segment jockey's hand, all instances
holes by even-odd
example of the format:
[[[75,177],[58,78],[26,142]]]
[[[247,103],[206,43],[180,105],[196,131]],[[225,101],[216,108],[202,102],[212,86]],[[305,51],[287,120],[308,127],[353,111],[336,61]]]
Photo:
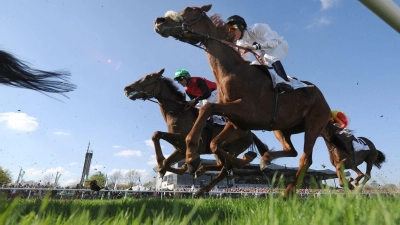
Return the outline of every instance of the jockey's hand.
[[[188,102],[187,103],[185,107],[185,110],[189,110],[187,109],[192,108],[197,104],[197,100],[195,99],[193,99]]]

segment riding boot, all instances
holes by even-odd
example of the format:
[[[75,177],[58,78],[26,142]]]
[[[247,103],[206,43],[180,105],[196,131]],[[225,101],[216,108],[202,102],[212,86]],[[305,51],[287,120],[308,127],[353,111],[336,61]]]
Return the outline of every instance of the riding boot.
[[[289,80],[283,67],[283,66],[280,61],[277,61],[273,63],[272,62],[272,66],[276,72],[279,77],[280,77],[287,82],[289,82]],[[276,88],[278,91],[279,92],[290,92],[294,91],[293,87],[290,85],[284,82],[282,82],[276,84]]]

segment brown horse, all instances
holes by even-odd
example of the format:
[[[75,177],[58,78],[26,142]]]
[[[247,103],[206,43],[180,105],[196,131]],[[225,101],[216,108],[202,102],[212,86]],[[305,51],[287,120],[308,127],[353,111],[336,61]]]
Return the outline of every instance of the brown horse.
[[[329,125],[334,127],[330,130],[335,132],[327,135],[326,134],[324,139],[329,151],[330,159],[333,166],[335,166],[337,175],[339,179],[340,187],[347,187],[352,190],[354,187],[351,183],[354,179],[354,184],[358,186],[361,179],[364,177],[363,181],[361,183],[363,186],[371,177],[371,172],[373,165],[380,169],[382,164],[386,159],[385,155],[380,151],[376,149],[375,145],[368,139],[364,137],[359,137],[357,138],[352,135],[347,135],[344,133],[339,134],[340,130],[330,122]],[[350,169],[356,172],[358,177],[354,178],[356,179],[350,178],[346,180],[342,172],[341,166],[343,166],[343,169]],[[368,146],[369,150],[363,150],[357,151],[353,147],[353,141],[361,142],[364,145]],[[366,163],[366,170],[365,175],[356,167],[364,162]],[[332,144],[333,141],[337,144]],[[340,140],[333,140],[338,139]]]
[[[139,99],[146,100],[150,100],[154,97],[158,102],[161,113],[168,127],[168,132],[157,131],[153,134],[152,139],[154,145],[158,167],[159,177],[163,177],[167,171],[182,175],[188,170],[186,164],[179,168],[174,168],[170,166],[186,157],[186,144],[185,139],[196,119],[198,115],[198,109],[192,108],[185,110],[185,94],[179,91],[171,79],[162,76],[164,69],[158,72],[147,75],[128,86],[124,90],[126,96],[133,100]],[[253,160],[257,154],[251,151],[243,155],[243,159],[235,159],[228,162],[223,161],[215,154],[217,165],[202,165],[195,175],[198,176],[209,170],[220,170],[220,174],[212,181],[207,185],[196,192],[195,195],[200,195],[211,190],[216,184],[225,178],[232,167],[241,168]],[[261,142],[253,132],[248,132],[244,137],[231,142],[226,142],[222,145],[223,150],[236,157],[250,147],[253,141],[262,156],[269,148]],[[223,126],[214,124],[212,128],[205,128],[201,133],[201,140],[196,150],[198,154],[212,154],[209,148],[209,142],[223,130]],[[161,150],[160,139],[165,140],[175,147],[175,150],[166,160]]]
[[[72,91],[76,89],[76,86],[68,81],[70,73],[65,71],[52,71],[52,72],[35,69],[30,67],[29,65],[13,56],[13,55],[7,52],[0,50],[0,84],[16,87],[25,88],[37,91],[42,93],[48,95],[44,93],[55,93],[63,95],[64,97],[68,97],[64,93]]]
[[[211,4],[200,7],[188,7],[178,13],[169,10],[164,17],[155,18],[155,31],[165,38],[171,36],[181,41],[194,45],[199,43],[204,47],[218,87],[218,103],[208,104],[200,110],[200,114],[186,140],[187,144],[186,162],[190,171],[196,170],[199,160],[199,156],[196,150],[199,144],[202,129],[206,126],[206,119],[214,114],[226,116],[229,121],[222,132],[211,142],[211,152],[228,159],[234,158],[221,150],[221,144],[234,141],[240,138],[250,130],[274,130],[275,135],[283,146],[283,151],[266,152],[261,159],[260,166],[262,170],[270,164],[271,160],[281,157],[296,157],[297,153],[290,139],[291,135],[304,132],[304,142],[303,153],[300,159],[299,168],[293,183],[289,184],[285,192],[284,197],[289,193],[294,193],[296,186],[301,184],[305,173],[312,163],[312,154],[316,139],[326,127],[330,116],[330,109],[322,93],[316,86],[308,88],[297,89],[290,93],[278,94],[274,92],[271,78],[267,70],[262,70],[245,62],[237,52],[223,40],[227,35],[227,26],[219,16],[215,15],[210,19],[206,14],[211,8]]]

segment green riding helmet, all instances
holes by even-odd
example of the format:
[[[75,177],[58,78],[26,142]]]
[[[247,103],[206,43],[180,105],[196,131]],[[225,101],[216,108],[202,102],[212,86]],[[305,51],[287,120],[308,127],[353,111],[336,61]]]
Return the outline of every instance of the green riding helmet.
[[[192,78],[191,77],[190,73],[185,69],[181,69],[179,70],[175,73],[174,80],[176,80],[177,81],[182,79],[182,77],[188,79]]]

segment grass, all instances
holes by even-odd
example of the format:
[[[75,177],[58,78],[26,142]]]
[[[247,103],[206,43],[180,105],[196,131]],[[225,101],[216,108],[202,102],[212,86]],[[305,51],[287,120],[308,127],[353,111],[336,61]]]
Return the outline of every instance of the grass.
[[[152,198],[144,199],[100,200],[28,200],[16,199],[10,202],[0,199],[0,224],[9,225],[19,224],[24,225],[30,224],[73,225],[95,224],[100,225],[116,224],[120,225],[129,224],[232,224],[277,224],[281,225],[288,224],[305,224],[309,225],[334,224],[358,225],[363,224],[400,224],[400,197],[383,197],[379,195],[366,196],[354,194],[346,194],[342,195],[323,195],[317,198],[309,198],[305,199],[295,198],[285,201],[275,197],[260,198],[186,199],[160,199]]]

